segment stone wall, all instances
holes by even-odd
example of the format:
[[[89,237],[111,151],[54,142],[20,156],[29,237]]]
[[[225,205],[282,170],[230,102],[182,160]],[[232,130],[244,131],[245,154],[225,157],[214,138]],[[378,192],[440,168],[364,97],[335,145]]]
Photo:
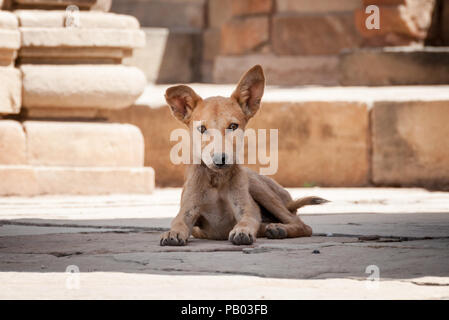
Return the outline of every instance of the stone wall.
[[[59,1],[17,0],[2,4],[11,11],[0,10],[0,195],[29,195],[62,193],[79,194],[124,193],[150,193],[154,187],[154,170],[144,166],[144,140],[140,129],[133,125],[108,122],[103,119],[92,119],[92,114],[105,109],[123,109],[131,106],[144,90],[146,83],[144,74],[138,68],[123,65],[122,61],[136,48],[145,46],[145,37],[134,17],[105,12],[110,6],[110,1],[81,0],[77,1]],[[63,9],[68,5],[78,5],[70,11]]]
[[[137,51],[137,55],[126,63],[143,68],[149,82],[160,83],[197,82],[234,83],[242,71],[257,63],[262,64],[269,77],[270,85],[347,85],[341,74],[349,72],[341,62],[341,55],[349,52],[357,54],[360,49],[381,48],[388,46],[402,46],[421,48],[426,44],[447,45],[447,14],[449,3],[445,0],[342,0],[336,1],[320,0],[114,0],[112,11],[135,15],[144,27],[149,45]],[[380,29],[368,30],[365,23],[371,13],[365,10],[370,4],[379,7]],[[380,85],[367,79],[355,85]],[[433,79],[429,76],[427,84],[440,84],[442,79]],[[404,78],[400,84],[414,84],[417,79],[408,80]],[[393,75],[401,70],[384,68],[383,72],[389,72]],[[447,76],[443,83],[449,83]],[[414,64],[419,65],[419,59]]]

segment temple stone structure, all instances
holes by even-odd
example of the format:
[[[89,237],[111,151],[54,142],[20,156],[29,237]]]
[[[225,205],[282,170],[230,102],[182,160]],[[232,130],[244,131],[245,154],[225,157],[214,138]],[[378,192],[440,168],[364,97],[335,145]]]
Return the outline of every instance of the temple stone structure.
[[[145,74],[136,67],[122,65],[123,60],[132,55],[133,50],[145,46],[145,35],[135,17],[107,12],[112,1],[81,0],[77,1],[27,0],[17,0],[3,3],[3,9],[0,13],[0,195],[80,194],[135,193],[151,193],[154,187],[154,169],[144,166],[144,140],[140,129],[134,125],[114,123],[94,116],[99,110],[124,109],[132,105],[142,93],[146,84]]]

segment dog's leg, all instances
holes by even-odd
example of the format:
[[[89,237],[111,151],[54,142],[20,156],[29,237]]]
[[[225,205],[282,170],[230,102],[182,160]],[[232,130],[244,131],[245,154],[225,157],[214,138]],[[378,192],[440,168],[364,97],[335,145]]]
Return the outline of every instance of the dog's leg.
[[[179,213],[172,222],[170,231],[164,232],[161,236],[160,245],[165,246],[181,246],[187,244],[187,241],[191,234],[192,230],[197,218],[199,217],[199,210],[197,206],[189,207],[189,209],[184,209],[181,205],[181,209]]]
[[[286,207],[293,202],[290,196],[287,197],[284,192],[288,192],[284,189],[282,193],[276,188],[277,184],[269,182],[267,182],[268,177],[261,176],[253,172],[253,174],[249,175],[249,191],[254,200],[272,214],[280,223],[263,224],[257,234],[263,234],[269,238],[277,238],[298,237],[311,236],[312,232],[311,227],[305,224],[296,214],[296,208],[292,207],[292,212]],[[273,191],[273,187],[277,192]]]
[[[248,193],[243,199],[248,199],[244,202],[242,202],[240,212],[234,214],[238,223],[234,227],[229,234],[229,239],[233,244],[238,245],[248,245],[253,243],[256,239],[259,229],[261,222],[261,216],[259,207],[251,197]]]

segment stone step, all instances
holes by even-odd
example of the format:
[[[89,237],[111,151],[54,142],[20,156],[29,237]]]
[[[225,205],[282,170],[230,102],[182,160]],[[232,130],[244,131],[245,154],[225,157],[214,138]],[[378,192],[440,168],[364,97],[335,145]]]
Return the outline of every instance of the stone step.
[[[370,86],[409,85],[449,84],[449,47],[426,47],[422,48],[404,47],[391,47],[387,48],[357,50],[346,52],[341,55],[340,69],[340,83],[343,85],[366,85]]]
[[[139,96],[143,92],[146,82],[144,74],[138,68],[118,65],[21,65],[20,69],[23,75],[23,86],[22,91],[23,101],[22,106],[26,108],[41,107],[68,108],[125,108],[131,105]]]
[[[200,29],[204,27],[206,23],[206,8],[207,0],[121,0],[113,0],[111,11],[135,16],[143,27],[183,28],[196,28]]]
[[[268,85],[285,85],[289,86],[296,85],[338,85],[339,73],[339,58],[337,55],[315,56],[286,56],[264,55],[254,54],[256,55],[236,56],[220,56],[216,57],[213,69],[213,81],[216,83],[235,83],[239,80],[241,75],[254,65],[259,64],[263,66],[266,76]]]
[[[154,188],[154,170],[149,167],[139,167],[135,168],[131,167],[75,167],[31,166],[0,165],[0,196],[27,196],[65,194],[78,195],[121,194],[133,193],[140,194],[148,194],[153,192]]]
[[[146,43],[145,47],[133,50],[133,55],[123,60],[125,64],[137,67],[145,73],[148,82],[153,83],[168,83],[191,82],[199,81],[200,64],[201,54],[200,50],[201,44],[201,32],[194,30],[173,30],[166,28],[142,28],[146,38]]]
[[[220,56],[216,57],[213,69],[213,79],[215,83],[234,83],[239,80],[240,75],[255,64],[262,64],[267,75],[268,83],[272,85],[284,85],[288,86],[311,85],[373,86],[414,85],[449,84],[449,47],[389,47],[376,49],[360,49],[345,51],[335,55],[323,55],[309,56],[305,55],[285,56],[280,56],[269,54],[258,54],[242,56]]]
[[[25,164],[37,166],[101,167],[142,167],[144,162],[144,143],[142,135],[139,129],[133,125],[123,124],[84,122],[32,121],[21,122],[9,120],[0,120],[0,165],[21,165]]]
[[[279,158],[278,171],[274,176],[281,185],[292,187],[320,185],[325,186],[407,185],[412,186],[434,186],[443,187],[449,184],[447,126],[443,124],[449,121],[449,86],[406,86],[402,87],[347,87],[285,88],[267,87],[262,102],[261,112],[249,123],[252,128],[279,129]],[[170,132],[184,126],[173,118],[164,100],[164,93],[167,87],[150,85],[131,109],[118,111],[102,111],[102,115],[111,121],[135,124],[140,128],[145,139],[146,155],[145,165],[153,167],[157,171],[156,183],[160,186],[182,186],[184,167],[170,163],[170,151],[177,141],[170,142]],[[230,97],[235,85],[210,85],[192,84],[193,89],[202,97],[221,95]]]

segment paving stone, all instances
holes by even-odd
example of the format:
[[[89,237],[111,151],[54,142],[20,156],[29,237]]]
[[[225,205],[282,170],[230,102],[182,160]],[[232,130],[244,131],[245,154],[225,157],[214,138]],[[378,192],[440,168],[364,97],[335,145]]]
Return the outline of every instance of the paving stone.
[[[144,142],[141,132],[137,127],[127,124],[114,124],[83,122],[32,121],[25,121],[23,125],[26,135],[27,163],[36,166],[59,166],[126,167],[142,167],[144,160]]]
[[[19,68],[23,74],[23,106],[28,108],[37,107],[80,108],[125,108],[131,105],[143,91],[146,82],[144,74],[138,69],[134,67],[103,65],[23,65]]]

